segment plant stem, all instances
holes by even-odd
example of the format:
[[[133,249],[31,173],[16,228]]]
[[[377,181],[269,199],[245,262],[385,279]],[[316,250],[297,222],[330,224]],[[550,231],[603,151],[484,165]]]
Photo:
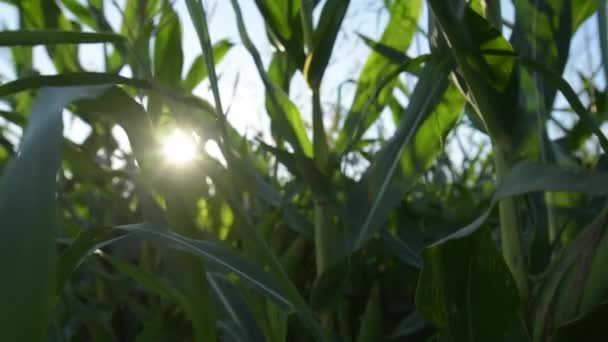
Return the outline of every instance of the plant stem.
[[[500,227],[503,254],[505,261],[513,276],[520,294],[520,298],[523,303],[527,302],[528,294],[527,271],[522,248],[520,232],[520,221],[515,198],[507,198],[500,201],[499,205]],[[498,144],[494,144],[494,156],[498,183],[500,184],[510,169],[506,151]]]
[[[324,127],[323,119],[323,115],[320,98],[320,92],[319,88],[314,88],[312,91],[313,123],[313,147],[315,164],[320,171],[324,172],[327,166],[328,150],[327,140]]]
[[[329,265],[329,253],[334,241],[332,228],[329,223],[330,221],[330,214],[328,208],[328,200],[323,194],[316,194],[315,198],[315,255],[317,274],[318,278],[325,272]],[[314,161],[316,166],[321,172],[325,172],[327,165],[327,159],[328,147],[324,128],[322,111],[320,98],[319,87],[313,87],[312,92],[313,120],[313,139]],[[321,315],[322,326],[330,331],[333,324],[333,311],[329,310]]]
[[[315,232],[315,250],[316,272],[318,278],[325,271],[328,265],[328,241],[330,237],[328,233],[327,220],[327,210],[325,201],[321,198],[315,198],[315,216],[314,220]]]

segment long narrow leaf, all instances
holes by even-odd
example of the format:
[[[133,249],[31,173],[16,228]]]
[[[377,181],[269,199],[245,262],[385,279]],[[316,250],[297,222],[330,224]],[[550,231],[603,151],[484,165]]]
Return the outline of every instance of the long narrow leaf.
[[[39,30],[0,31],[0,46],[26,46],[43,45],[66,44],[108,43],[114,43],[123,42],[125,38],[120,35],[112,33],[83,32],[45,29]]]
[[[54,239],[58,229],[58,223],[56,199],[56,174],[61,161],[62,123],[62,112],[65,106],[79,98],[95,96],[103,91],[103,87],[65,88],[44,89],[37,97],[34,103],[29,123],[24,135],[19,154],[4,171],[0,185],[0,215],[4,223],[1,229],[3,238],[0,242],[0,267],[4,276],[0,286],[0,294],[4,309],[0,314],[0,329],[4,339],[12,341],[35,341],[42,340],[45,334],[51,296],[55,288],[55,246]]]
[[[228,272],[232,272],[265,294],[279,305],[286,309],[292,309],[293,305],[283,292],[265,272],[255,267],[240,256],[222,246],[206,241],[195,240],[187,238],[167,230],[160,229],[149,224],[134,224],[132,225],[118,226],[114,228],[137,234],[136,235],[159,242],[170,247],[185,251],[196,255],[204,257],[207,261]]]

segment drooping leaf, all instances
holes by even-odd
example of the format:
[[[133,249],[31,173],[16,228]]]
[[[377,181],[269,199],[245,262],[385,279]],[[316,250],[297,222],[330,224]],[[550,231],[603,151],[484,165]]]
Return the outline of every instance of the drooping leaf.
[[[238,330],[238,335],[243,337],[245,341],[258,341],[262,342],[266,340],[259,328],[254,315],[247,303],[240,293],[238,288],[229,280],[220,274],[208,273],[207,277],[215,295],[217,301],[223,308],[228,320],[231,321]]]
[[[0,293],[5,310],[0,313],[0,331],[7,340],[22,341],[37,341],[43,338],[47,328],[50,300],[55,288],[55,245],[54,240],[58,229],[56,197],[56,175],[61,160],[62,124],[62,110],[71,102],[80,98],[94,96],[102,92],[104,87],[90,88],[54,88],[41,90],[33,104],[29,123],[22,141],[19,154],[4,170],[0,187],[0,215],[4,223],[2,229],[3,235],[0,251],[0,268],[5,276],[4,280],[0,283]],[[28,322],[27,328],[23,326],[23,322]]]
[[[254,266],[241,256],[220,245],[207,241],[195,240],[187,238],[167,230],[161,229],[154,227],[149,224],[135,224],[133,225],[118,226],[114,228],[137,234],[144,238],[156,241],[164,245],[196,255],[204,258],[210,263],[218,267],[226,272],[233,273],[251,285],[259,290],[284,308],[290,310],[293,306],[292,302],[276,284],[268,274]]]
[[[548,191],[561,192],[577,192],[589,195],[601,195],[608,194],[608,190],[604,188],[608,181],[608,174],[604,174],[595,172],[589,172],[582,169],[571,168],[567,168],[530,161],[523,161],[514,166],[493,195],[489,209],[468,225],[460,229],[435,244],[438,244],[453,239],[457,239],[465,237],[473,233],[483,225],[489,216],[493,208],[501,199],[536,192]]]
[[[93,228],[92,229],[82,230],[79,234],[65,251],[59,256],[57,264],[57,292],[60,292],[69,279],[70,276],[86,258],[94,251],[101,248],[106,245],[113,243],[124,238],[124,235],[109,239],[111,229]]]

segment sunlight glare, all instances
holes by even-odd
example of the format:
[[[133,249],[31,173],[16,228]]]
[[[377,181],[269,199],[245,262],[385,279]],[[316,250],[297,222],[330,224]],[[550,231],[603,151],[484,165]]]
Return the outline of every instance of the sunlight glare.
[[[193,161],[196,156],[196,144],[192,136],[189,135],[178,129],[169,135],[165,140],[163,144],[163,153],[166,159],[171,163],[177,165],[183,165]]]

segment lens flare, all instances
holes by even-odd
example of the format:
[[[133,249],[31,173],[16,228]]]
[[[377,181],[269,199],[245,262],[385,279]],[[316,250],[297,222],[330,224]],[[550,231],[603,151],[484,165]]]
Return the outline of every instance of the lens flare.
[[[162,151],[167,161],[175,165],[183,165],[193,161],[197,153],[197,146],[192,135],[189,135],[180,130],[175,130],[168,136],[166,138],[163,143]]]

